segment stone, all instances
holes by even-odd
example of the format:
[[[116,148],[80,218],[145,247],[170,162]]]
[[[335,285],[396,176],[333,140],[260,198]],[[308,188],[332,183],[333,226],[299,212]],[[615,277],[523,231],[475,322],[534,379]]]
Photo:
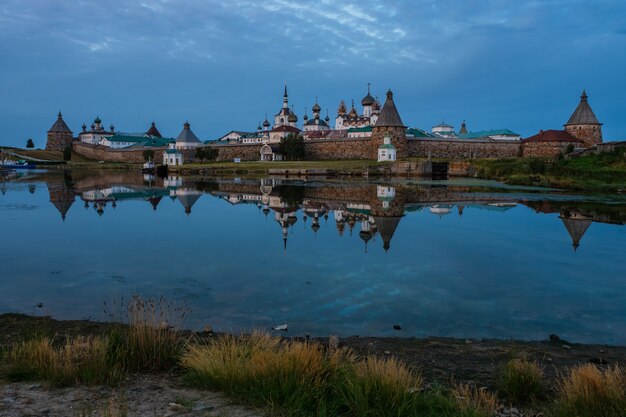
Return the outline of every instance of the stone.
[[[334,335],[331,335],[328,340],[328,343],[329,349],[337,349],[339,346],[340,341],[338,336]]]

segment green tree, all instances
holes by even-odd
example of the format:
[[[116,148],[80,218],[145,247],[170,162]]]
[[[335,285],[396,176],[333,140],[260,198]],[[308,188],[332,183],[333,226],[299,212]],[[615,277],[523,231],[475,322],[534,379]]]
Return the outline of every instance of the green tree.
[[[218,154],[219,153],[217,149],[210,147],[197,147],[195,150],[195,157],[201,161],[199,162],[209,161],[213,161],[217,158]]]
[[[70,161],[72,156],[72,151],[71,146],[68,146],[64,148],[63,155],[63,160],[66,161]]]
[[[31,149],[33,149],[35,146],[33,141],[30,137],[27,141],[26,146],[26,148]]]
[[[149,150],[144,150],[142,154],[145,161],[147,161],[154,160],[155,154],[154,150],[147,149]]]
[[[294,133],[291,133],[285,137],[281,139],[279,146],[279,150],[286,160],[300,160],[304,158],[305,152],[304,139],[300,136]]]

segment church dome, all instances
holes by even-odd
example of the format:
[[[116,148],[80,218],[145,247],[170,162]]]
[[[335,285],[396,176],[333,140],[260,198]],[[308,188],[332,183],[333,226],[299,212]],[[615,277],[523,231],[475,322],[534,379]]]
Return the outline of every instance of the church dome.
[[[270,122],[267,119],[267,117],[263,123],[264,128],[265,127],[269,127],[270,126]]]
[[[321,108],[317,102],[313,105],[312,110],[314,111],[312,112],[317,112],[321,111]]]
[[[96,124],[100,124],[101,123],[101,119],[97,116],[94,120],[95,125]]]
[[[364,106],[371,106],[376,103],[376,100],[371,96],[369,92],[368,93],[361,101],[361,104]]]
[[[297,116],[293,113],[292,113],[287,117],[288,122],[293,123],[297,122],[298,120]]]

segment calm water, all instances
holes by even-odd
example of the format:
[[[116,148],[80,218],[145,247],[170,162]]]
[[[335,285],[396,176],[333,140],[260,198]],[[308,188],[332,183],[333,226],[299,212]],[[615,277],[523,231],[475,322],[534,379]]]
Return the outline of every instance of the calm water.
[[[197,329],[210,322],[214,329],[229,331],[288,323],[290,334],[337,335],[494,337],[544,340],[551,332],[578,342],[626,344],[626,202],[617,196],[593,197],[506,187],[486,182],[451,181],[442,183],[309,181],[172,178],[161,180],[134,173],[78,172],[38,172],[2,180],[0,200],[0,312],[16,312],[65,318],[105,319],[102,305],[135,294],[184,301],[194,310],[186,324]]]

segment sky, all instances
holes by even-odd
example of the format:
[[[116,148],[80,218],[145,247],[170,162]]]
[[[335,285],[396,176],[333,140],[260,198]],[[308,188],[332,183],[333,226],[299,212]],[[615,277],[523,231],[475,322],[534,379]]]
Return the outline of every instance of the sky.
[[[281,108],[284,83],[288,85],[289,99],[301,121],[306,106],[309,117],[315,98],[333,120],[340,100],[355,100],[358,110],[371,82],[373,95],[382,99],[390,88],[405,125],[428,129],[444,120],[458,129],[464,119],[470,131],[507,128],[528,137],[541,129],[561,129],[577,105],[583,87],[603,128],[605,140],[626,140],[626,3],[622,0],[544,0],[540,1],[478,0],[349,1],[311,0],[218,1],[214,0],[28,0],[1,0],[0,7],[0,145],[23,146],[28,138],[33,138],[37,147],[45,147],[45,136],[60,110],[74,133],[97,116],[122,132],[142,132],[154,121],[164,136],[176,137],[187,120],[201,140],[214,139],[231,130],[254,130],[267,113],[270,118]]]

